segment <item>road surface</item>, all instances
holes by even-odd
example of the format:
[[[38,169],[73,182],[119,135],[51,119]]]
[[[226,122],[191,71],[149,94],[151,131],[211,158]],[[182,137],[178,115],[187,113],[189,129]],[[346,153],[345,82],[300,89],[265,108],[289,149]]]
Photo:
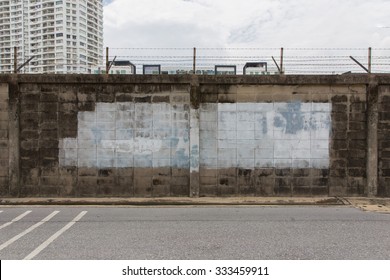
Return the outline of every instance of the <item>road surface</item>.
[[[183,259],[260,259],[264,260],[305,259],[390,259],[390,214],[365,212],[351,207],[342,206],[338,207],[291,206],[275,207],[124,207],[43,207],[0,207],[0,259],[74,260],[94,260]]]

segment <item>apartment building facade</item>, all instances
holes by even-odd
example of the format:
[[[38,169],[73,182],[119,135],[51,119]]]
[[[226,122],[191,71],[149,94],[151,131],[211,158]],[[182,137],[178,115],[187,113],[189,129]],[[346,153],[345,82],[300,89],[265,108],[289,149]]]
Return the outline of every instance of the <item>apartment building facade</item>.
[[[19,66],[32,57],[31,62],[20,70],[21,73],[55,73],[59,74],[72,73],[91,73],[91,69],[102,64],[103,42],[103,7],[102,0],[0,0],[0,73],[12,73],[14,69],[14,47],[17,47],[17,65]]]

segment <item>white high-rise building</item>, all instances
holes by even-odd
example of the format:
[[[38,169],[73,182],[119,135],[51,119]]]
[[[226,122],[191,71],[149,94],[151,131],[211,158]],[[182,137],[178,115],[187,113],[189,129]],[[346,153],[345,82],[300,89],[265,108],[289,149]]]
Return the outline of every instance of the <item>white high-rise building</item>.
[[[20,73],[91,73],[91,69],[103,63],[103,7],[102,0],[0,0],[0,73],[12,73],[14,69],[14,47],[17,47],[17,61],[18,67],[33,56],[34,57],[30,63],[21,69]]]

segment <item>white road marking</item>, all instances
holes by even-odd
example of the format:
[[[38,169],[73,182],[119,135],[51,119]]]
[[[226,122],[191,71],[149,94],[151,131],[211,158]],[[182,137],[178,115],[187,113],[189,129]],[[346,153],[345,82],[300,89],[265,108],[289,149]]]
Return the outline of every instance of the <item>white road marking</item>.
[[[12,238],[1,245],[0,246],[0,251],[2,250],[16,241],[22,237],[35,229],[51,219],[53,217],[61,211],[55,211],[49,215],[45,218],[43,219],[39,222],[35,224],[21,233]]]
[[[44,242],[32,252],[23,259],[25,260],[31,260],[49,245],[62,234],[70,228],[78,221],[88,212],[86,211],[82,211],[79,215],[74,218],[71,222],[66,225],[61,229],[54,234]]]
[[[27,211],[25,212],[12,220],[10,221],[12,222],[8,222],[6,223],[1,226],[0,225],[0,229],[2,229],[10,225],[15,222],[16,222],[20,220],[27,215],[33,211]]]
[[[0,210],[0,214],[1,213],[4,211]]]

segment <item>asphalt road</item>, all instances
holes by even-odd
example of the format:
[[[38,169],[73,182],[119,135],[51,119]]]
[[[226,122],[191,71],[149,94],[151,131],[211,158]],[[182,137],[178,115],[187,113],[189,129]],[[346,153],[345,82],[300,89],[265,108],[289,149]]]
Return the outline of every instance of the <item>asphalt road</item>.
[[[0,259],[37,259],[41,260],[52,259],[58,260],[67,259],[95,260],[158,259],[273,259],[277,260],[284,259],[390,259],[390,215],[366,212],[350,207],[293,207],[139,207],[135,208],[119,207],[10,207],[0,208]]]

